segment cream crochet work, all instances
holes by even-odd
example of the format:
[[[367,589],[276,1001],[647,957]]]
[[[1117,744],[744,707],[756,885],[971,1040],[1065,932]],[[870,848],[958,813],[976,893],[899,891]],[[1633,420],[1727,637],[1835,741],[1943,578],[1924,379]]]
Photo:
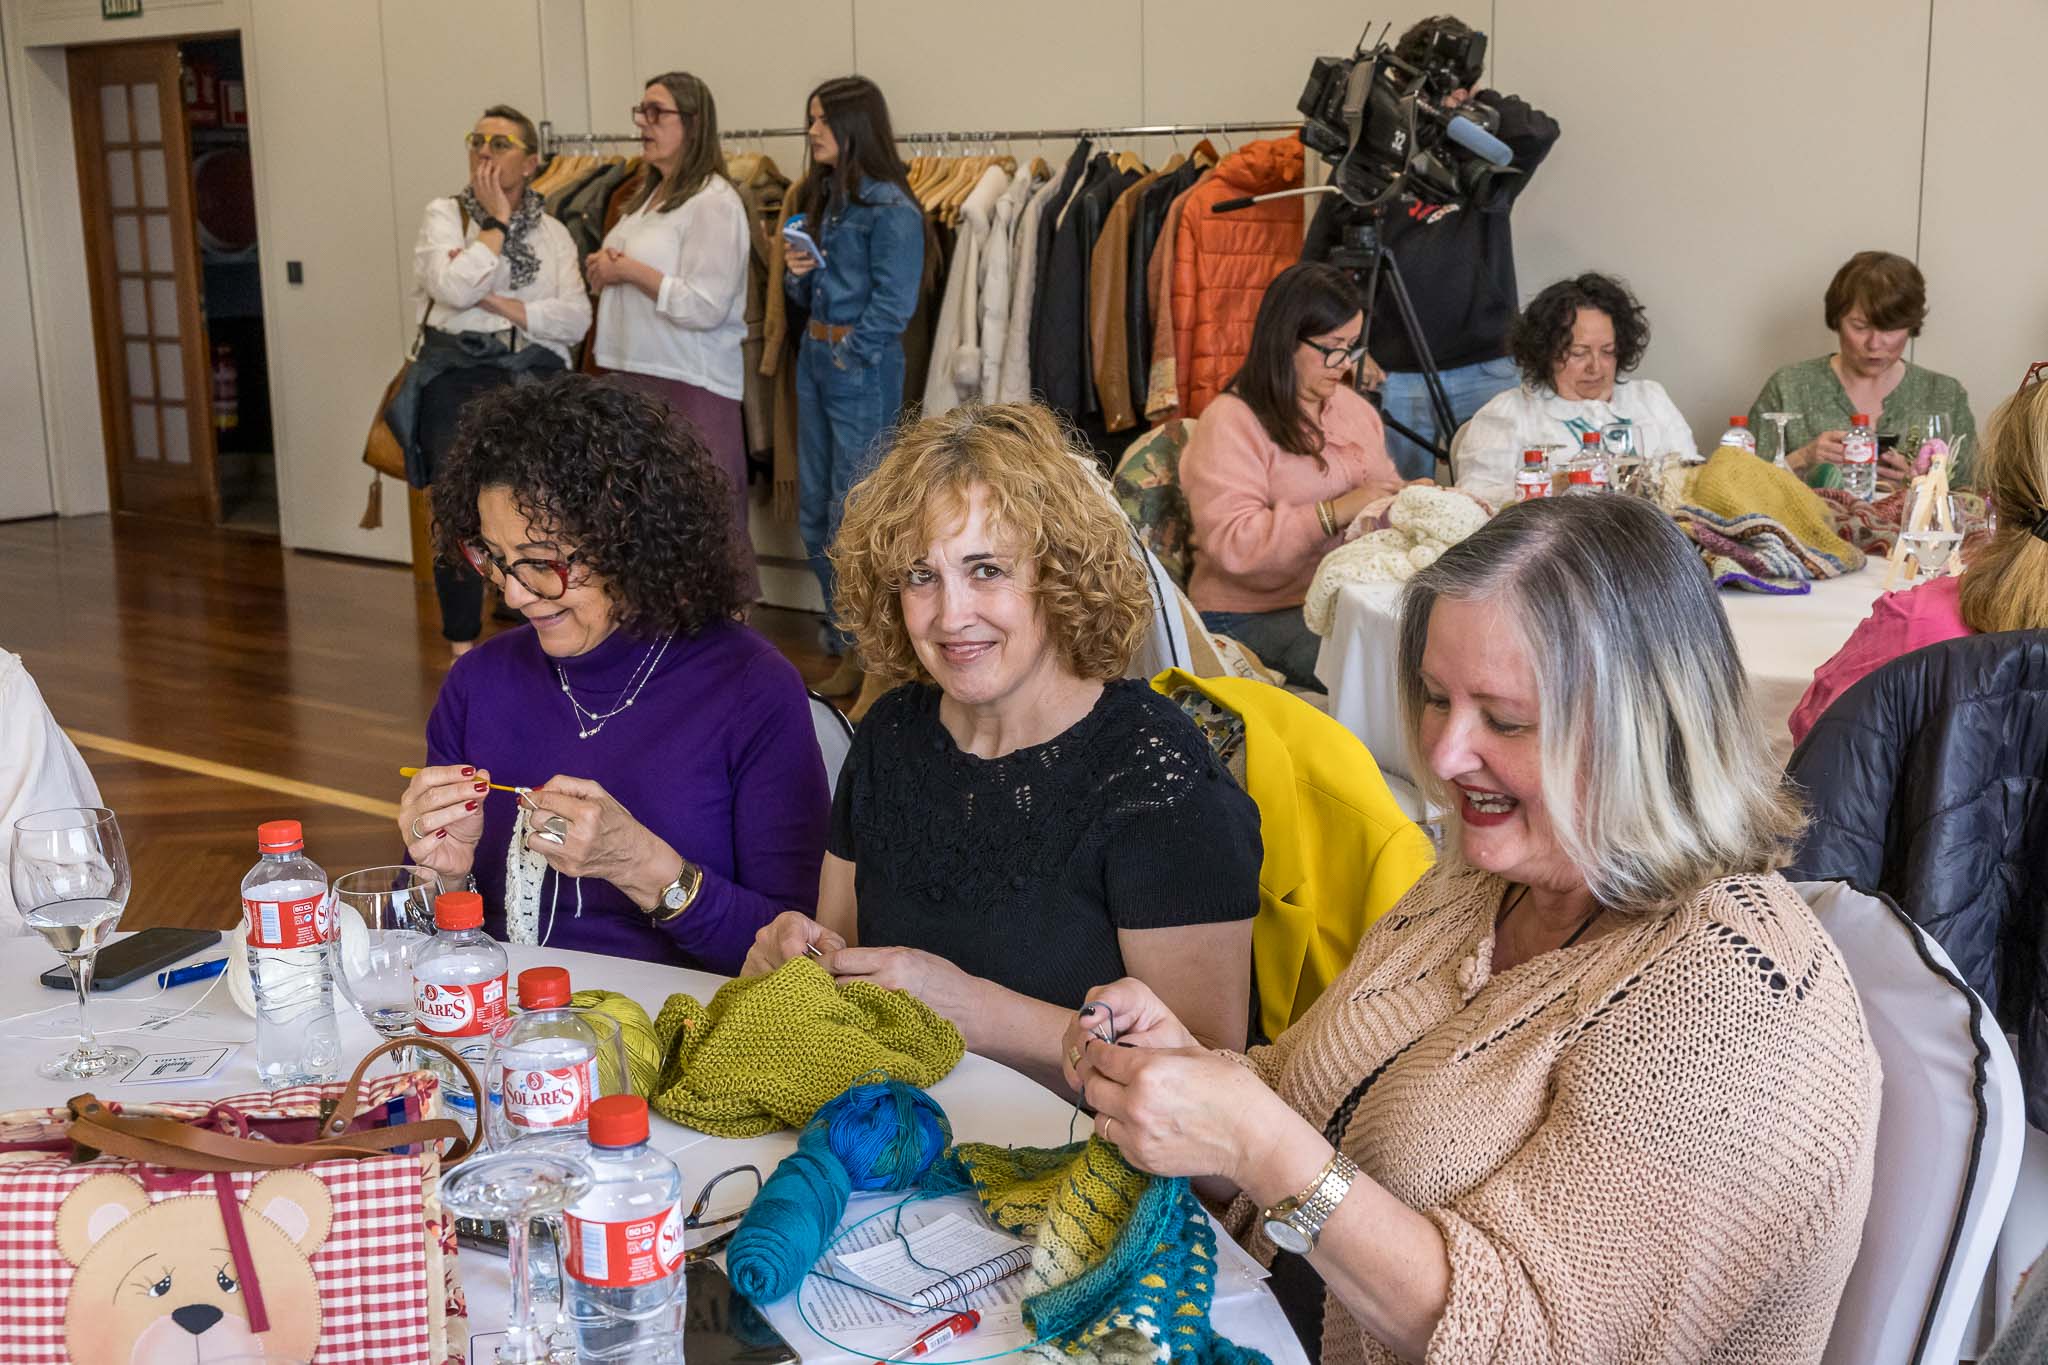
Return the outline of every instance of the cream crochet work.
[[[1347,972],[1272,1046],[1255,1050],[1246,1062],[1388,1190],[1438,1225],[1452,1264],[1448,1306],[1428,1348],[1428,1362],[1813,1362],[1819,1359],[1859,1242],[1872,1176],[1880,1068],[1844,965],[1804,902],[1779,875],[1720,880],[1678,909],[1490,976],[1491,934],[1504,883],[1489,874],[1440,867],[1424,877],[1368,934]],[[1322,1365],[1395,1360],[1327,1297]],[[1241,1197],[1226,1222],[1264,1262],[1275,1255]]]

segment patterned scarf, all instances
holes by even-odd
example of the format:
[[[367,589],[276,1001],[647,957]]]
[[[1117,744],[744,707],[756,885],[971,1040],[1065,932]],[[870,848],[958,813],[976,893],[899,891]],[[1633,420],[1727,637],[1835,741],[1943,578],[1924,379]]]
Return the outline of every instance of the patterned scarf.
[[[526,188],[508,224],[502,253],[510,268],[510,287],[514,291],[524,288],[537,277],[540,262],[528,238],[544,211],[544,200],[530,188]],[[480,223],[490,216],[477,199],[473,187],[466,186],[457,198],[471,223]]]

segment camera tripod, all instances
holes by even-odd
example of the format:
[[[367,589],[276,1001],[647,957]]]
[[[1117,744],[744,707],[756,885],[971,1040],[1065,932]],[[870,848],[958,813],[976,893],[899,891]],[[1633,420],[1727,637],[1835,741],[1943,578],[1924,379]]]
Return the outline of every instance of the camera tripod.
[[[1444,462],[1456,479],[1448,446],[1458,423],[1396,259],[1381,241],[1380,228],[1386,205],[1372,209],[1370,217],[1343,225],[1340,244],[1330,249],[1325,261],[1347,273],[1359,290],[1364,304],[1362,337],[1369,339],[1383,281],[1388,286],[1402,331],[1419,365],[1437,429],[1443,434],[1443,444],[1426,438],[1381,409],[1382,422]],[[1353,386],[1362,396],[1366,393],[1363,369],[1354,371]]]

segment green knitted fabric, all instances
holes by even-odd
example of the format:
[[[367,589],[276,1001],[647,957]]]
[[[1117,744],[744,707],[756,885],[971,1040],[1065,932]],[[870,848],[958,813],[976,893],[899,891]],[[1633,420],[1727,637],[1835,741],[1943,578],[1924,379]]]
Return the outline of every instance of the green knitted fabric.
[[[671,994],[654,1023],[662,1053],[660,1075],[649,1101],[656,1113],[715,1136],[740,1138],[803,1125],[820,1108],[859,1078],[875,1072],[925,1088],[943,1078],[960,1061],[965,1045],[953,1025],[910,995],[864,982],[837,984],[814,960],[799,956],[769,975],[729,981],[705,1007],[688,994]]]
[[[1055,1150],[959,1144],[933,1168],[926,1188],[973,1189],[994,1222],[1034,1243],[1024,1308],[1028,1325],[1044,1340],[1031,1351],[1050,1362],[1123,1365],[1266,1365],[1266,1357],[1217,1335],[1209,1318],[1215,1291],[1215,1231],[1186,1180],[1153,1178],[1128,1165],[1112,1145],[1095,1138]]]

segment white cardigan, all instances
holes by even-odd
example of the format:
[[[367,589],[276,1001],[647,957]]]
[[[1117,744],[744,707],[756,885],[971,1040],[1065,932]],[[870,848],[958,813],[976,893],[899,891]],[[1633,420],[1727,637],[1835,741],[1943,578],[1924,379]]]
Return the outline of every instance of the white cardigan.
[[[1546,385],[1539,388],[1524,384],[1494,396],[1456,433],[1451,451],[1459,488],[1499,506],[1514,499],[1515,475],[1523,451],[1534,446],[1562,443],[1576,450],[1582,434],[1625,419],[1641,430],[1638,447],[1643,454],[1679,454],[1690,460],[1698,455],[1693,435],[1663,387],[1654,380],[1619,378],[1611,401],[1565,399]]]
[[[982,294],[987,267],[987,253],[997,204],[1009,187],[1010,177],[998,164],[985,169],[961,207],[960,232],[935,329],[924,400],[924,415],[935,416],[981,396],[985,341],[981,334]]]
[[[600,367],[682,381],[730,399],[742,398],[747,264],[750,245],[745,206],[735,187],[720,175],[713,175],[704,187],[670,212],[654,212],[651,203],[621,217],[602,244],[661,271],[664,277],[656,298],[625,282],[608,286],[600,296],[594,354]]]
[[[478,242],[479,228],[473,220],[465,228],[457,201],[450,197],[429,201],[415,248],[415,283],[427,300],[426,323],[445,332],[501,333],[514,325],[507,319],[476,306],[492,294],[520,300],[527,310],[526,336],[549,347],[569,363],[571,346],[582,341],[590,328],[591,312],[575,243],[562,223],[543,213],[528,237],[540,264],[536,277],[520,290],[510,288],[510,267],[503,257]]]

